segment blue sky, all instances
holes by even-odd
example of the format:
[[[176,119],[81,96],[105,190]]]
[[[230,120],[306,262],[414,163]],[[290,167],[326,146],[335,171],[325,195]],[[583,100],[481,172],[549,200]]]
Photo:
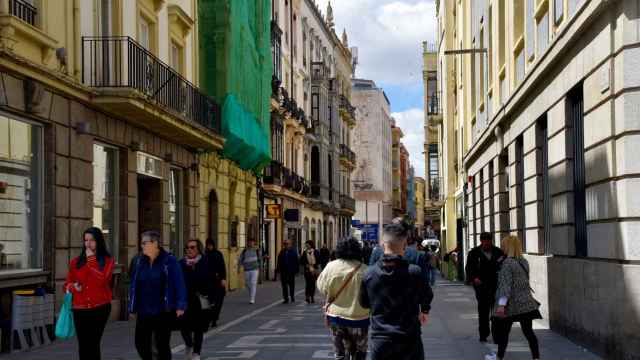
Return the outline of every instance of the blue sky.
[[[378,86],[384,89],[390,101],[393,115],[405,135],[403,142],[409,151],[412,164],[415,168],[417,176],[424,177],[424,158],[423,153],[424,131],[423,124],[422,41],[434,41],[436,26],[435,0],[331,0],[337,33],[341,35],[344,28],[347,32],[350,46],[358,47],[359,63],[355,76],[374,80]],[[329,0],[315,0],[324,13]]]

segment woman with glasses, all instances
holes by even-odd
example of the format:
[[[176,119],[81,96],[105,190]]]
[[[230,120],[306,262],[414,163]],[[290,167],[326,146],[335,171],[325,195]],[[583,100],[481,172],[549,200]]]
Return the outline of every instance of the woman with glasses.
[[[114,261],[107,250],[102,231],[96,227],[91,227],[84,231],[82,253],[71,261],[64,289],[71,292],[73,296],[72,306],[79,350],[79,360],[101,360],[101,340],[106,324],[111,312],[112,290],[111,286]]]
[[[185,247],[185,257],[179,261],[185,281],[187,292],[187,299],[188,304],[181,330],[185,345],[185,350],[186,358],[192,360],[200,360],[200,356],[203,340],[203,336],[208,327],[210,317],[211,307],[214,303],[215,297],[215,288],[207,257],[203,255],[203,250],[201,242],[197,239],[193,239],[188,241]]]
[[[152,230],[143,232],[141,236],[141,245],[142,251],[132,264],[131,275],[129,312],[136,315],[135,341],[137,352],[142,360],[171,360],[171,347],[170,343],[172,326],[178,318],[182,317],[187,306],[187,299],[184,279],[181,269],[176,258],[162,248],[160,232]],[[153,357],[152,340],[154,339],[158,357]]]

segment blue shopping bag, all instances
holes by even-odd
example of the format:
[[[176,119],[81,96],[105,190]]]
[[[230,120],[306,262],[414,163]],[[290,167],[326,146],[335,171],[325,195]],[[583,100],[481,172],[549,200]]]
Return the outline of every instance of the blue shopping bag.
[[[66,292],[63,303],[59,313],[55,329],[55,337],[63,339],[67,339],[75,336],[76,334],[73,317],[72,308],[72,296],[71,292]]]

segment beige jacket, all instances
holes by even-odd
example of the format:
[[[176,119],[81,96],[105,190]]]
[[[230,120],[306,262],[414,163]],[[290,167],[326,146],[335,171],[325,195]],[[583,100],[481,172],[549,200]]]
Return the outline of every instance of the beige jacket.
[[[367,266],[363,263],[359,270],[354,275],[348,284],[339,296],[328,309],[328,315],[349,320],[363,320],[369,318],[369,310],[360,306],[359,300],[361,288],[362,280],[367,270]],[[355,260],[346,260],[338,259],[329,263],[318,277],[317,282],[317,287],[328,299],[334,296],[342,286],[349,274],[361,263]]]

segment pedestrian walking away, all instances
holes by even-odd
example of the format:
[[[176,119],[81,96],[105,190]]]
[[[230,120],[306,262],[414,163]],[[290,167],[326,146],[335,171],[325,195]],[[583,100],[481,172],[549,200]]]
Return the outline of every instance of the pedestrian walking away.
[[[72,306],[74,323],[77,336],[79,360],[101,360],[101,343],[105,327],[111,312],[112,290],[112,278],[114,262],[107,249],[102,230],[96,227],[90,227],[82,234],[83,246],[81,254],[70,262],[68,274],[63,289],[73,294]]]
[[[187,360],[200,360],[200,356],[203,342],[203,336],[207,329],[211,318],[211,307],[215,300],[215,293],[217,285],[211,281],[210,267],[208,263],[208,259],[203,255],[203,250],[202,243],[197,239],[191,239],[184,248],[186,256],[180,260],[180,265],[184,277],[187,295],[187,308],[185,313],[181,322],[181,332],[185,345],[185,353]]]
[[[540,358],[538,341],[532,326],[533,320],[542,318],[539,311],[540,303],[534,299],[530,285],[529,276],[529,264],[522,256],[522,243],[517,236],[508,236],[502,240],[502,249],[507,257],[502,263],[498,278],[494,316],[497,321],[498,341],[498,351],[497,356],[489,355],[486,359],[504,359],[509,339],[509,334],[514,322],[518,322],[528,342],[533,359],[536,360]]]
[[[316,280],[320,269],[320,255],[319,251],[315,249],[315,245],[311,240],[305,242],[305,251],[301,254],[300,263],[304,270],[305,286],[305,295],[307,303],[315,303]]]
[[[473,286],[477,302],[479,341],[486,342],[488,337],[491,333],[490,318],[491,309],[494,302],[498,279],[499,263],[503,260],[504,254],[502,250],[492,244],[492,235],[487,232],[480,233],[480,245],[474,248],[469,252],[465,271],[467,279]],[[494,338],[494,342],[498,340]]]
[[[245,285],[249,293],[250,298],[249,303],[254,305],[256,295],[257,285],[260,268],[261,259],[260,250],[257,248],[255,239],[250,238],[247,242],[247,246],[241,253],[238,263],[238,272],[240,272],[241,267],[244,271]]]
[[[295,301],[294,292],[295,294],[295,277],[299,271],[299,258],[297,252],[293,246],[293,241],[289,239],[285,243],[285,245],[278,255],[276,269],[276,273],[280,275],[280,277],[282,288],[283,302],[286,303]]]
[[[407,235],[406,239],[407,245],[403,257],[409,264],[413,264],[419,266],[422,272],[422,276],[425,282],[428,282],[428,264],[424,252],[418,251],[416,242],[414,238]],[[384,247],[382,243],[381,245],[374,248],[369,261],[369,265],[374,265],[384,256]],[[392,220],[392,224],[397,224],[409,229],[413,226],[407,223],[402,217],[397,217]]]
[[[393,223],[384,228],[383,239],[384,252],[381,259],[368,269],[361,286],[360,303],[364,308],[370,308],[370,341],[369,348],[372,360],[424,360],[424,351],[421,335],[421,326],[427,323],[431,302],[433,298],[433,292],[423,276],[422,270],[419,266],[409,263],[403,256],[407,247],[407,235],[410,229],[406,223]]]
[[[326,295],[327,301],[324,308],[326,320],[329,326],[333,340],[335,359],[340,360],[364,360],[367,354],[369,318],[369,310],[361,305],[359,300],[362,289],[362,281],[368,267],[362,263],[363,249],[356,238],[348,238],[337,244],[336,253],[336,260],[329,263],[319,276],[317,282],[318,289]]]
[[[135,345],[141,360],[153,360],[152,339],[155,344],[157,355],[157,360],[171,360],[170,338],[172,328],[183,315],[187,305],[187,296],[184,278],[180,267],[175,257],[162,248],[161,236],[158,231],[153,230],[143,232],[141,236],[142,253],[137,256],[133,263],[131,274],[129,312],[136,316],[135,339]]]
[[[214,297],[210,315],[211,315],[211,327],[216,327],[224,301],[226,295],[227,281],[225,260],[221,252],[217,249],[215,241],[210,238],[206,240],[206,248],[205,253],[209,267],[210,275],[214,282]]]

